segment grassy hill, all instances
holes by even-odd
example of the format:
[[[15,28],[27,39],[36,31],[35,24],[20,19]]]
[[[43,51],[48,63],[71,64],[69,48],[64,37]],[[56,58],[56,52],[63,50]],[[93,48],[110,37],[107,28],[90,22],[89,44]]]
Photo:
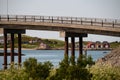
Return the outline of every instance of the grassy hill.
[[[64,47],[64,41],[53,39],[44,39],[36,37],[26,36],[27,35],[22,35],[22,47],[25,48],[35,48],[39,47],[40,43],[43,43],[48,45],[49,46],[51,47],[49,48],[59,48]],[[15,42],[17,43],[17,38],[16,36]],[[33,41],[33,43],[30,43],[30,41]],[[16,46],[17,48],[17,45]]]
[[[113,48],[118,48],[116,47],[120,46],[120,42],[116,41],[115,42],[111,42],[110,44],[112,49]]]

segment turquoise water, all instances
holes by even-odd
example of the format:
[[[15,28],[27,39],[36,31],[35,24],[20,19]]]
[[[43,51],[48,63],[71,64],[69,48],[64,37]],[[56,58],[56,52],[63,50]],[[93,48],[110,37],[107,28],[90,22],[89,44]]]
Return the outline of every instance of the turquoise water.
[[[49,61],[53,63],[55,65],[53,66],[58,66],[60,61],[63,59],[64,55],[64,50],[22,50],[22,53],[26,55],[24,56],[22,56],[22,62],[26,60],[24,59],[28,59],[29,57],[33,57],[37,59],[39,61],[37,62],[42,62]],[[98,59],[99,58],[103,57],[104,56],[111,51],[87,51],[87,55],[91,55],[94,61]],[[2,65],[3,63],[3,56],[0,56],[0,69],[4,68],[3,67]],[[77,59],[78,56],[78,53],[80,52],[76,51],[75,53],[77,54],[75,55]],[[16,55],[15,60],[16,64],[17,62],[18,57]],[[10,58],[8,55],[8,63],[10,63]],[[69,53],[70,55],[70,50]],[[3,52],[2,50],[1,52]],[[104,53],[105,52],[107,53]]]

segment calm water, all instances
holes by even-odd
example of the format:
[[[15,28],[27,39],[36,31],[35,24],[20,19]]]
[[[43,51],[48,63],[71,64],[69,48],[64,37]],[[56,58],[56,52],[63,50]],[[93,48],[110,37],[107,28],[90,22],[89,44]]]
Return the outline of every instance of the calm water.
[[[34,57],[35,58],[40,62],[49,61],[53,63],[55,65],[53,66],[58,66],[60,61],[63,59],[64,55],[64,50],[23,50],[22,53],[26,55],[24,56],[22,56],[22,61],[24,61],[30,57]],[[97,59],[102,57],[106,55],[106,54],[110,52],[111,51],[87,51],[87,55],[91,55],[93,59],[93,60],[97,60]],[[3,67],[2,65],[3,63],[3,56],[0,56],[0,69],[4,68]],[[76,51],[75,53],[77,54],[75,55],[77,59],[78,56],[78,53],[80,52]],[[10,64],[10,57],[8,57],[8,61]],[[15,57],[15,62],[17,62],[17,57]],[[2,50],[1,52],[3,52]],[[104,53],[105,52],[107,53]]]

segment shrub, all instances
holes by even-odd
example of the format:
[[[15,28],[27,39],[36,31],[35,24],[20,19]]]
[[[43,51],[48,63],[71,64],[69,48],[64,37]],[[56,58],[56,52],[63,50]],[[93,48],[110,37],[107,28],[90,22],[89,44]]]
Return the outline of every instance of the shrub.
[[[0,80],[46,80],[46,79],[49,75],[50,71],[52,67],[52,64],[50,62],[46,62],[42,63],[40,62],[39,64],[35,58],[31,58],[27,59],[24,63],[24,67],[22,68],[18,67],[13,64],[11,64],[10,68],[6,70],[1,70],[0,73]]]
[[[54,74],[49,77],[48,80],[90,80],[91,76],[91,75],[88,70],[84,67],[81,67],[77,65],[81,63],[77,62],[76,64],[75,59],[75,57],[71,57],[70,60],[67,55],[61,62],[60,61],[59,68],[55,70],[54,69]],[[81,58],[83,57],[79,58],[82,60],[79,61],[82,62],[88,63],[86,61],[88,60],[83,61],[81,61],[85,59],[82,59]]]
[[[100,65],[95,65],[90,68],[90,71],[93,75],[92,80],[120,80],[120,68],[116,67],[113,67],[108,64],[109,65],[98,66]]]
[[[49,62],[45,62],[43,63],[39,62],[39,64],[35,58],[30,58],[28,59],[24,62],[25,71],[28,75],[30,77],[34,80],[44,80],[49,76],[50,70],[51,69],[53,65]],[[45,73],[44,74],[44,72],[45,72]]]
[[[1,70],[0,73],[0,80],[28,80],[29,78],[29,76],[25,73],[23,69],[17,67],[12,63],[10,68],[6,70]]]

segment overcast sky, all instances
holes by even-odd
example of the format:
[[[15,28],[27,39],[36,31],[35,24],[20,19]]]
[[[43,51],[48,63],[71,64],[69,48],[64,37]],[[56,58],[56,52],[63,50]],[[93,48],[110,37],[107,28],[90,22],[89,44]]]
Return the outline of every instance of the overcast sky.
[[[7,11],[7,0],[0,0],[0,14],[21,15],[37,15],[60,16],[69,16],[82,17],[99,18],[107,18],[116,19],[120,19],[120,0],[8,0],[8,14]],[[27,35],[39,37],[45,38],[60,39],[64,39],[59,37],[59,33],[58,32],[40,31],[31,31],[27,30]],[[89,35],[87,39],[86,37],[84,40],[95,41],[120,41],[120,38],[116,37],[99,36],[97,35]]]

